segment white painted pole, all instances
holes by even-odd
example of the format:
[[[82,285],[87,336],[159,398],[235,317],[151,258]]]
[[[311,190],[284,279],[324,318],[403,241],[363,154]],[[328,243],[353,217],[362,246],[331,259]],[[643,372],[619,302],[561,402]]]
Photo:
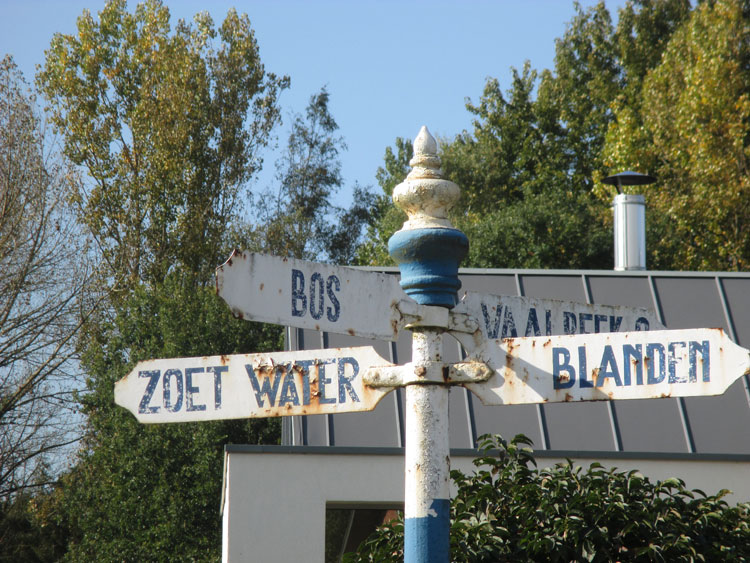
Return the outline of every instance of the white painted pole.
[[[406,386],[405,501],[405,537],[404,560],[409,563],[448,562],[450,558],[449,530],[450,526],[450,500],[449,481],[450,463],[448,413],[449,386],[433,383],[414,383]],[[429,377],[430,372],[442,370],[442,344],[440,331],[427,328],[413,332],[412,360],[416,377]]]
[[[401,274],[400,285],[408,295],[425,308],[434,319],[444,316],[443,324],[422,320],[419,326],[411,327],[413,334],[412,373],[406,377],[406,424],[404,560],[408,563],[448,563],[450,559],[450,528],[448,400],[449,388],[443,376],[441,333],[447,325],[447,310],[457,305],[457,292],[461,285],[458,279],[458,265],[468,251],[468,239],[463,233],[453,227],[448,217],[448,211],[460,197],[460,187],[443,177],[436,142],[424,126],[414,140],[414,156],[410,162],[412,170],[404,181],[393,189],[393,202],[407,213],[407,222],[389,239],[389,252],[399,265]]]

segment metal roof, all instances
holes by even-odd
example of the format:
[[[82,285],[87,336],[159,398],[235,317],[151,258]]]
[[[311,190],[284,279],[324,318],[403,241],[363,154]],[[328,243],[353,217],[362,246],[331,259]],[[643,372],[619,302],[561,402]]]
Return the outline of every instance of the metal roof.
[[[750,378],[746,376],[734,383],[723,396],[710,397],[532,405],[484,406],[464,388],[452,388],[450,403],[451,448],[473,448],[477,437],[485,433],[498,433],[508,438],[522,432],[532,439],[536,450],[554,452],[567,451],[634,452],[705,454],[750,454]],[[750,348],[750,273],[640,271],[632,272],[556,270],[496,270],[464,269],[459,272],[464,289],[499,295],[515,295],[613,305],[651,308],[669,329],[721,327],[739,345]],[[285,418],[282,442],[286,445],[364,447],[404,447],[403,391],[398,390],[386,396],[373,412]],[[382,356],[400,364],[409,362],[411,354],[411,334],[404,330],[397,342],[374,341],[345,335],[287,328],[289,350],[368,345],[373,345]],[[453,337],[445,336],[446,361],[459,361],[461,350]],[[398,269],[378,269],[396,275]]]

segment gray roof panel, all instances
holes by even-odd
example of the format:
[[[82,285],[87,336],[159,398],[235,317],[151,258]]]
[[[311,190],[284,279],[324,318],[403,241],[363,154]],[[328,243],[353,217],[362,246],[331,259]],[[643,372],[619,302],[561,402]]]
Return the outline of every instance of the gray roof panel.
[[[509,438],[520,432],[529,436],[538,450],[561,451],[641,452],[685,454],[750,454],[750,382],[746,377],[733,385],[725,395],[718,397],[533,405],[485,406],[463,388],[453,387],[450,400],[451,448],[472,448],[477,436],[486,433],[499,433]],[[641,307],[655,310],[669,329],[720,327],[746,347],[750,344],[750,273],[569,271],[559,270],[472,270],[461,270],[463,289],[499,295],[513,295]],[[390,447],[403,445],[403,390],[386,396],[372,413],[300,417],[284,420],[291,444]],[[386,359],[401,364],[408,362],[411,356],[410,332],[404,330],[395,344],[311,331],[290,330],[289,349],[371,345]],[[445,337],[445,360],[457,361],[461,350],[452,338]],[[382,269],[391,273],[396,269]]]

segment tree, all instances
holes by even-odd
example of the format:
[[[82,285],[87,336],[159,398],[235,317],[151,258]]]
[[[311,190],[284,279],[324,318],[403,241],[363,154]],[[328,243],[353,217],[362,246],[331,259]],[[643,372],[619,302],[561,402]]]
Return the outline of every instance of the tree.
[[[132,415],[114,403],[114,382],[127,375],[137,361],[155,358],[181,357],[275,350],[282,345],[278,328],[235,319],[211,288],[196,288],[179,275],[169,275],[164,284],[154,289],[141,284],[119,310],[111,325],[100,327],[95,340],[87,348],[84,361],[89,379],[89,391],[82,399],[83,412],[87,415],[88,428],[76,466],[63,476],[53,493],[40,500],[33,516],[42,528],[67,529],[66,558],[71,561],[157,560],[219,561],[222,531],[220,509],[224,445],[228,443],[278,443],[281,428],[277,419],[146,425],[139,424]]]
[[[528,438],[519,435],[507,444],[498,436],[480,438],[480,455],[473,461],[477,469],[471,476],[455,470],[450,473],[458,492],[451,501],[450,559],[457,562],[542,561],[693,561],[744,560],[750,556],[750,502],[731,507],[723,498],[729,491],[723,490],[714,496],[685,488],[685,483],[678,479],[653,482],[636,471],[623,472],[593,464],[586,469],[574,465],[570,460],[550,468],[537,469]],[[397,519],[380,528],[363,543],[357,554],[348,554],[346,561],[393,561],[403,558],[403,514]]]
[[[498,80],[489,78],[477,104],[469,102],[466,107],[473,116],[472,130],[441,141],[440,150],[444,171],[462,190],[462,197],[452,214],[453,223],[470,237],[470,251],[463,265],[477,267],[610,268],[612,264],[611,193],[604,197],[598,180],[606,175],[604,144],[617,107],[631,108],[641,104],[640,85],[651,68],[658,64],[669,38],[690,13],[689,0],[638,0],[627,3],[615,28],[603,2],[585,10],[576,4],[576,12],[563,37],[557,40],[554,69],[538,72],[525,65],[522,70],[512,69],[511,85],[504,93]],[[400,227],[399,215],[382,204],[376,227],[370,230],[359,257],[365,263],[388,263],[387,238]],[[406,176],[398,168],[405,163],[402,158],[397,164],[386,162],[388,181]],[[381,183],[386,198],[391,192]]]
[[[374,201],[370,192],[354,185],[354,204],[347,210],[333,204],[332,198],[343,185],[339,155],[346,147],[343,138],[337,135],[338,125],[329,110],[330,94],[324,89],[310,97],[304,116],[298,115],[294,118],[285,153],[277,164],[277,188],[275,192],[267,192],[260,197],[258,205],[262,219],[252,226],[252,238],[255,246],[271,254],[300,258],[330,260],[337,263],[351,263],[363,226],[369,222]]]
[[[74,339],[87,313],[85,303],[79,301],[88,279],[83,239],[77,235],[73,218],[66,208],[67,185],[63,160],[52,149],[36,107],[34,95],[29,92],[21,74],[9,56],[0,61],[0,511],[25,489],[47,485],[53,479],[52,456],[77,439],[76,425],[70,422],[73,391],[81,386],[72,375],[75,354]]]
[[[739,0],[718,0],[700,3],[674,34],[667,45],[660,63],[650,71],[642,83],[642,105],[617,107],[617,120],[609,129],[605,154],[610,167],[647,169],[658,178],[658,183],[643,189],[649,207],[650,239],[660,241],[651,247],[649,262],[658,268],[733,270],[746,268],[750,263],[750,231],[746,219],[750,213],[750,178],[748,174],[750,106],[750,79],[747,34],[748,16]]]
[[[110,0],[96,19],[87,11],[77,21],[77,35],[55,34],[37,82],[49,102],[53,123],[64,136],[64,153],[87,173],[76,191],[81,219],[91,232],[106,262],[113,289],[129,288],[139,281],[159,281],[177,265],[208,279],[221,257],[226,231],[238,211],[241,194],[262,164],[258,150],[267,144],[270,132],[279,119],[278,94],[288,86],[288,79],[265,73],[248,17],[230,11],[217,33],[207,13],[197,14],[194,27],[180,20],[172,32],[168,9],[158,0],[149,0],[128,13],[126,0]]]
[[[198,14],[193,25],[180,21],[172,30],[168,10],[160,1],[150,0],[129,13],[125,0],[109,1],[96,19],[86,12],[78,19],[76,35],[55,35],[37,82],[49,102],[53,122],[63,136],[65,153],[82,174],[75,196],[80,223],[90,232],[105,263],[99,278],[107,306],[102,314],[86,323],[79,344],[88,389],[79,400],[88,425],[76,463],[50,494],[38,498],[32,514],[40,525],[65,530],[68,561],[120,560],[218,560],[220,551],[220,499],[223,447],[227,442],[273,443],[279,441],[279,421],[233,421],[199,424],[143,426],[113,402],[114,382],[128,374],[138,360],[262,351],[281,347],[281,329],[234,319],[213,289],[213,273],[242,233],[240,214],[242,199],[261,162],[259,155],[280,115],[276,98],[289,81],[265,72],[248,18],[231,10],[217,32],[207,14]]]
[[[396,265],[388,253],[387,246],[389,238],[401,227],[406,219],[406,214],[392,204],[392,193],[394,188],[405,179],[409,171],[409,162],[413,156],[413,145],[408,139],[398,137],[395,142],[396,152],[390,147],[385,148],[384,167],[379,167],[376,173],[376,178],[383,193],[375,197],[372,213],[366,232],[364,242],[356,249],[356,262],[361,265]]]

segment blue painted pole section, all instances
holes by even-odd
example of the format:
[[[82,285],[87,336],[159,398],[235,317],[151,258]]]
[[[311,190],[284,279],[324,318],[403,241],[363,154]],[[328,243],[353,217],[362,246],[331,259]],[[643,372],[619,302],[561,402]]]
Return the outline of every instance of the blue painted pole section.
[[[423,228],[410,230],[402,230],[395,233],[388,242],[389,254],[398,262],[401,275],[400,284],[404,291],[419,304],[441,306],[451,308],[457,304],[457,293],[461,286],[458,276],[458,266],[460,261],[468,252],[469,242],[465,234],[459,230],[447,228]]]

